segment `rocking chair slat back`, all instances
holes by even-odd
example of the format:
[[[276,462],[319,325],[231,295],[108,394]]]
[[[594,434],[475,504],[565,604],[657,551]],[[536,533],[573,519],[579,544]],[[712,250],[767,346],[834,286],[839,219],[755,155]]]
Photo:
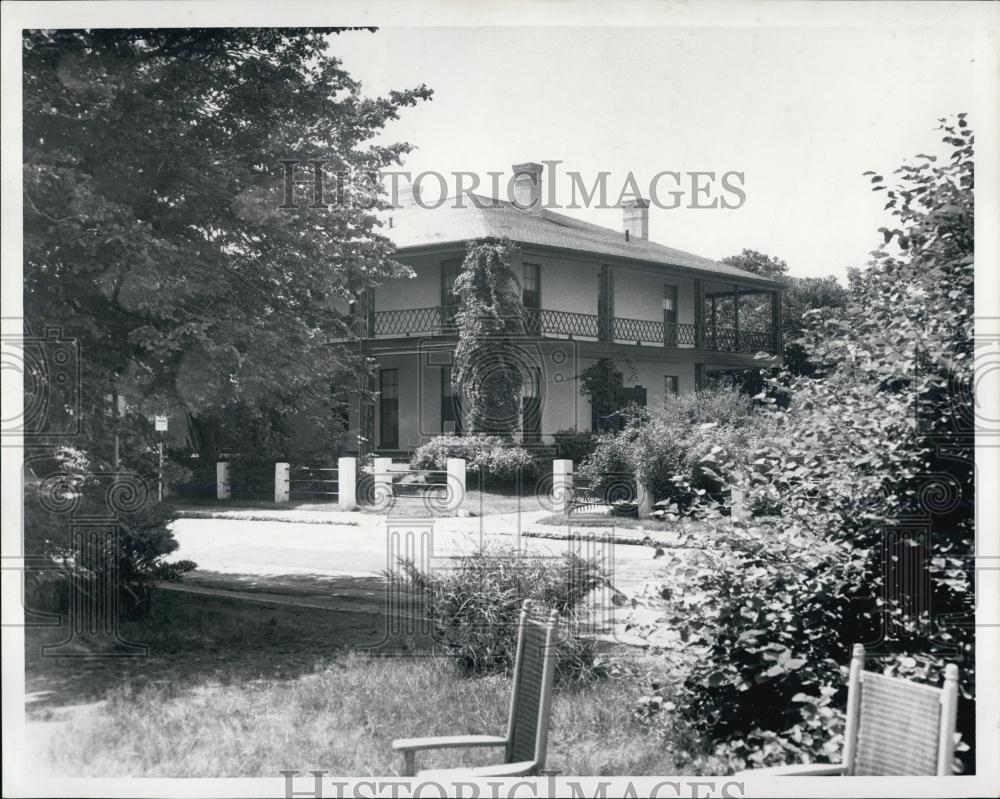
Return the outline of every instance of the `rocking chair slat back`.
[[[557,615],[554,611],[544,621],[532,617],[530,604],[526,602],[522,612],[513,681],[506,762],[535,761],[544,765],[549,713],[556,656],[555,633]]]
[[[851,664],[845,734],[844,773],[848,775],[877,776],[945,776],[952,773],[958,694],[958,667],[952,663],[946,666],[942,688],[865,670],[865,651],[863,646],[855,645]]]
[[[862,679],[860,715],[854,774],[871,776],[884,775],[933,775],[937,774],[939,733],[941,714],[941,690],[936,688],[871,672],[865,672]]]

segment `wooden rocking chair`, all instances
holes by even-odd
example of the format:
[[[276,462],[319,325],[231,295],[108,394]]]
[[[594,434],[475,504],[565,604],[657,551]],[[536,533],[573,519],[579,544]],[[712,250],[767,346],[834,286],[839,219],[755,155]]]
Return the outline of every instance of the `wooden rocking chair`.
[[[939,688],[864,670],[865,652],[863,645],[855,644],[849,676],[843,763],[829,765],[813,764],[758,769],[743,772],[742,776],[778,775],[782,776],[947,776],[952,774],[958,695],[958,667],[953,664],[946,665],[943,687]]]
[[[397,739],[392,744],[393,750],[402,752],[404,757],[403,776],[415,776],[415,752],[422,750],[492,746],[505,747],[504,762],[495,766],[420,771],[420,777],[447,777],[461,774],[470,777],[500,776],[505,777],[538,775],[544,767],[556,655],[556,626],[559,612],[553,610],[546,619],[533,618],[530,600],[525,600],[521,610],[511,696],[508,730],[505,736],[471,735]]]

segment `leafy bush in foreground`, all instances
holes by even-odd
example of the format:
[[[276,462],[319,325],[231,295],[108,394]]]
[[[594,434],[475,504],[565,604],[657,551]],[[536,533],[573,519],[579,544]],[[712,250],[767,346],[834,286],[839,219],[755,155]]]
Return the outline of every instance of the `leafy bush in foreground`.
[[[24,554],[39,566],[25,573],[26,604],[33,610],[65,612],[70,602],[93,603],[97,612],[120,609],[125,617],[138,616],[147,611],[153,586],[157,581],[176,581],[197,565],[187,560],[168,562],[166,558],[179,547],[169,527],[171,510],[155,500],[155,488],[136,473],[123,471],[109,475],[95,474],[83,452],[65,449],[55,457],[62,469],[26,482],[24,501]],[[107,591],[116,591],[115,602],[108,606],[97,600]],[[94,519],[104,522],[97,531],[84,525]],[[83,540],[88,545],[81,551]]]
[[[852,299],[839,318],[815,319],[800,343],[817,370],[810,376],[786,376],[793,398],[787,410],[775,410],[774,436],[760,442],[743,477],[735,478],[735,462],[721,454],[713,470],[744,490],[750,502],[771,503],[776,512],[769,518],[724,519],[713,502],[700,503],[699,555],[670,565],[665,577],[666,610],[646,630],[653,641],[658,628],[680,635],[691,658],[681,676],[678,707],[719,744],[719,752],[736,767],[827,759],[839,753],[846,670],[854,642],[869,647],[869,668],[940,686],[945,663],[960,664],[962,699],[957,722],[968,764],[973,763],[975,720],[974,627],[966,622],[975,607],[970,565],[974,542],[973,377],[973,138],[962,116],[957,123],[945,124],[945,141],[956,148],[950,163],[902,167],[900,185],[887,193],[900,229],[883,231],[886,243],[896,238],[905,256],[881,253],[866,271],[852,276]]]
[[[495,546],[488,546],[456,559],[454,567],[442,572],[422,572],[411,560],[401,560],[398,571],[390,575],[393,579],[409,581],[425,593],[438,633],[453,650],[463,670],[470,673],[509,672],[513,669],[520,611],[524,600],[531,599],[540,611],[558,610],[560,614],[560,634],[556,677],[564,679],[596,674],[593,641],[576,633],[577,624],[586,621],[587,611],[581,606],[592,590],[606,582],[597,562],[569,553],[558,559]]]

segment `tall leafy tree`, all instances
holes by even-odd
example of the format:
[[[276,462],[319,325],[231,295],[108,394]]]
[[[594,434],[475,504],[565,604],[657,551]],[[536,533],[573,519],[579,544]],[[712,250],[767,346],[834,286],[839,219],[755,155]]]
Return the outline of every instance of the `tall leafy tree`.
[[[411,145],[371,143],[402,110],[432,96],[424,86],[369,99],[331,51],[335,31],[319,29],[132,29],[128,30],[30,30],[23,35],[23,98],[24,298],[26,338],[58,326],[80,353],[78,376],[44,340],[38,365],[26,378],[26,408],[39,408],[25,443],[56,455],[60,470],[28,488],[25,552],[88,580],[72,550],[71,513],[118,514],[118,545],[98,561],[116,562],[122,590],[140,606],[150,581],[174,578],[194,564],[164,564],[162,557],[175,548],[163,507],[152,501],[142,481],[157,465],[149,413],[181,409],[197,420],[210,451],[218,418],[232,407],[258,409],[307,405],[329,393],[330,383],[351,363],[349,350],[326,342],[349,329],[343,314],[348,302],[375,282],[401,272],[374,213],[377,203],[364,177],[400,160]],[[324,160],[326,172],[350,174],[343,197],[308,195],[294,180],[313,186],[313,173],[290,174],[300,195],[288,197],[284,160]],[[128,484],[121,471],[138,471],[143,478]],[[120,440],[121,464],[109,444]],[[78,408],[61,407],[76,393]],[[111,464],[121,467],[106,486]],[[68,391],[55,378],[77,383]],[[127,408],[107,398],[125,396]]]
[[[817,312],[835,312],[845,307],[848,301],[848,290],[832,275],[821,278],[805,278],[790,276],[788,264],[783,259],[746,248],[739,254],[722,259],[724,263],[786,284],[782,302],[782,331],[785,344],[784,361],[787,368],[795,374],[808,374],[814,369],[798,340],[803,334],[806,315]],[[740,301],[740,320],[742,329],[770,329],[772,323],[770,298],[750,294]],[[724,297],[717,300],[717,310],[726,320],[732,317],[732,300]],[[740,382],[753,388],[755,394],[762,385],[759,376],[747,374],[740,377]]]
[[[59,324],[78,343],[82,356],[82,395],[92,439],[104,438],[98,429],[105,416],[95,412],[109,390],[123,394],[142,411],[182,408],[204,421],[236,402],[301,401],[326,392],[326,382],[346,363],[347,351],[325,342],[344,328],[342,309],[362,289],[401,270],[374,214],[370,193],[349,190],[341,203],[328,191],[323,208],[300,184],[298,196],[287,197],[283,159],[323,159],[327,172],[366,176],[400,160],[411,145],[370,143],[401,110],[431,96],[425,86],[368,99],[333,53],[334,31],[319,29],[28,30],[24,36],[24,147],[25,311],[30,329]],[[312,186],[312,166],[302,165],[294,179]]]

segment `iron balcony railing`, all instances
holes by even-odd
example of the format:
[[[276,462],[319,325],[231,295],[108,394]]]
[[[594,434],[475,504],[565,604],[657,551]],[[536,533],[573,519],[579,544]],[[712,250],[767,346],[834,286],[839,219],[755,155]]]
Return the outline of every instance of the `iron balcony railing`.
[[[737,331],[733,328],[721,328],[707,328],[705,332],[705,348],[713,350],[735,352],[777,352],[777,342],[775,334],[771,331],[749,330],[741,330]]]
[[[664,323],[659,321],[614,317],[607,331],[599,315],[544,309],[527,308],[521,320],[524,333],[534,336],[597,340],[612,340],[617,343],[686,348],[696,347],[698,343],[697,325],[687,323]],[[353,326],[358,338],[426,336],[457,336],[455,317],[457,309],[454,305],[434,307],[376,311],[372,319],[362,316],[357,317]],[[740,352],[777,352],[776,335],[770,331],[740,329],[704,326],[704,348],[717,351]]]

